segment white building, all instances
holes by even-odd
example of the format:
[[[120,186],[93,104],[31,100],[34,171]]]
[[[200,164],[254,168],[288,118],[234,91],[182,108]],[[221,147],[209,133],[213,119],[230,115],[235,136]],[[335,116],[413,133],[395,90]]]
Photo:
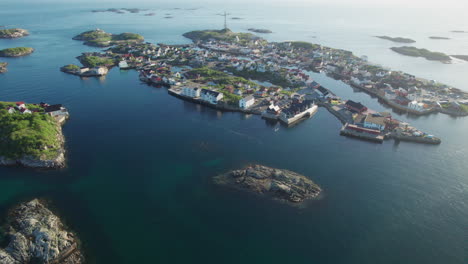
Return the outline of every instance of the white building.
[[[255,100],[254,96],[250,95],[248,96],[243,98],[239,100],[239,107],[243,109],[247,109],[251,107],[255,102]]]
[[[206,89],[202,89],[201,92],[201,99],[212,104],[217,104],[224,96],[222,93]]]
[[[95,67],[90,70],[91,73],[95,75],[101,75],[99,76],[106,75],[108,72],[108,68],[106,67]]]
[[[184,95],[192,98],[196,98],[200,97],[201,93],[201,89],[200,88],[184,87],[182,91],[182,95]]]
[[[125,69],[129,68],[129,66],[127,62],[128,61],[122,60],[124,61],[120,61],[118,66],[120,67],[118,68]]]
[[[408,108],[409,108],[416,111],[424,111],[424,104],[417,101],[413,101],[408,104]]]

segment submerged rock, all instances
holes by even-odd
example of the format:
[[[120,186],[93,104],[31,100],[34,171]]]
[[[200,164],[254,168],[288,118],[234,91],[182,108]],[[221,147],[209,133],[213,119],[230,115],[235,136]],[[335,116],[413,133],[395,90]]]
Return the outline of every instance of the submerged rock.
[[[241,170],[234,170],[214,177],[214,181],[216,184],[228,186],[233,188],[258,194],[270,196],[277,200],[295,203],[300,203],[307,199],[314,198],[318,196],[322,191],[320,187],[308,178],[304,176],[294,172],[286,170],[272,168],[260,165],[253,165]]]
[[[8,245],[4,248],[0,248],[0,263],[5,264],[36,263],[55,263],[78,264],[84,263],[84,258],[82,253],[79,248],[77,239],[73,233],[66,230],[61,220],[48,209],[38,200],[36,199],[26,203],[21,204],[12,210],[7,220],[7,235],[9,239]]]

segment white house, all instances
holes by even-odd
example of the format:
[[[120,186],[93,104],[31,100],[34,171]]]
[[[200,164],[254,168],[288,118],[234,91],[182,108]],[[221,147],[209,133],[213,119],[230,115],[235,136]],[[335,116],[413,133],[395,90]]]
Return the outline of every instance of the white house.
[[[420,112],[424,110],[424,104],[417,101],[413,101],[408,104],[408,108],[409,108],[416,111],[420,111]]]
[[[128,61],[122,60],[124,61],[120,61],[118,66],[120,67],[118,68],[125,69],[129,68],[129,66],[127,62]]]
[[[255,100],[254,96],[250,95],[248,96],[243,98],[239,100],[239,107],[243,109],[247,109],[252,106],[255,102]]]
[[[9,114],[12,114],[16,112],[16,110],[12,107],[8,107],[7,110]]]
[[[201,89],[200,88],[184,87],[182,91],[182,94],[189,97],[193,98],[197,98],[200,97],[201,93]]]
[[[381,131],[383,131],[385,128],[385,117],[378,115],[368,114],[365,119],[363,124],[365,128],[373,129],[377,129]]]
[[[202,89],[201,92],[201,99],[212,104],[217,104],[224,96],[222,93],[206,89]]]
[[[18,109],[21,109],[26,108],[25,103],[23,102],[17,102],[16,105]]]

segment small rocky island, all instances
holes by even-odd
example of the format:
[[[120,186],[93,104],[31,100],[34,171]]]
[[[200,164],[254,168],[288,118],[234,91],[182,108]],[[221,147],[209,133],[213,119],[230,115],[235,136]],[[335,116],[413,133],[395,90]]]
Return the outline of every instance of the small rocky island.
[[[253,165],[241,170],[235,170],[214,177],[214,182],[219,185],[223,185],[228,187],[257,194],[271,197],[276,200],[291,203],[300,203],[307,199],[316,198],[322,191],[320,187],[305,176],[286,170],[272,168],[260,165]]]
[[[29,34],[29,32],[27,30],[18,28],[13,28],[11,29],[0,29],[0,39],[8,39],[19,38],[30,35]]]
[[[97,47],[107,47],[115,45],[140,43],[144,41],[143,36],[135,33],[128,33],[114,34],[108,33],[100,29],[95,30],[87,31],[80,34],[74,37],[73,36],[73,40],[77,40],[84,41],[85,45]]]
[[[388,40],[393,42],[402,43],[414,43],[417,41],[407,38],[397,37],[381,36],[375,36],[378,38]]]
[[[452,61],[451,57],[443,53],[439,52],[433,52],[426,49],[420,49],[415,47],[409,46],[406,46],[402,47],[393,47],[390,49],[398,53],[406,56],[417,57],[422,57],[428,60],[435,61],[439,61],[445,63],[449,63]]]
[[[18,47],[14,48],[9,48],[1,50],[0,51],[0,57],[20,57],[29,55],[34,52],[34,49],[29,47]]]
[[[271,30],[265,29],[250,28],[247,30],[255,33],[260,33],[265,34],[274,33]]]
[[[49,105],[45,103],[35,104],[26,104],[23,102],[0,102],[0,166],[9,166],[20,165],[32,168],[61,168],[65,167],[65,149],[64,144],[65,140],[62,131],[62,126],[69,117],[68,111],[61,104],[53,105]]]
[[[428,37],[431,39],[438,40],[449,40],[451,39],[447,37],[433,36]]]
[[[8,63],[6,63],[0,62],[0,73],[5,73],[7,71],[7,67]]]
[[[0,241],[6,246],[0,249],[0,263],[4,264],[47,263],[79,264],[84,263],[84,257],[79,245],[79,241],[75,234],[67,229],[59,218],[46,207],[44,202],[34,199],[32,201],[18,205],[9,212],[6,223],[4,227],[6,241]]]
[[[148,9],[130,8],[107,8],[109,9],[97,10],[91,10],[91,12],[95,13],[108,12],[120,14],[125,14],[126,12],[131,13],[138,13],[141,11],[145,11]]]
[[[452,57],[456,58],[461,60],[468,61],[468,55],[452,55]]]
[[[453,30],[450,32],[455,33],[468,33],[468,31],[460,30]]]

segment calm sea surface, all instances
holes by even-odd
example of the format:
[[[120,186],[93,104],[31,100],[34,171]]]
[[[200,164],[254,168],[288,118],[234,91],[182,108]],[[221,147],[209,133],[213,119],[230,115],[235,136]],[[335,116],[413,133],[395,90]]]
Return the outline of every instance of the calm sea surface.
[[[63,103],[70,109],[72,118],[64,127],[68,152],[68,168],[57,171],[38,171],[20,168],[0,168],[0,215],[14,204],[35,197],[49,198],[67,224],[79,233],[91,263],[429,263],[462,264],[468,260],[468,163],[468,119],[437,115],[417,118],[393,113],[396,117],[443,138],[440,147],[388,141],[380,145],[339,136],[340,122],[323,108],[313,118],[292,128],[270,126],[257,116],[247,116],[236,113],[223,113],[179,100],[168,95],[166,89],[150,87],[139,83],[136,72],[113,69],[105,79],[83,79],[61,73],[58,67],[78,61],[74,58],[82,52],[98,50],[71,39],[75,34],[98,27],[112,33],[135,32],[144,35],[149,42],[190,43],[180,35],[190,30],[222,27],[223,19],[215,15],[227,8],[219,4],[211,6],[158,4],[130,6],[151,8],[157,15],[150,17],[139,14],[89,13],[90,9],[116,7],[111,5],[45,4],[0,3],[0,25],[10,25],[30,29],[31,36],[16,40],[0,40],[0,49],[17,46],[31,46],[37,51],[25,58],[1,59],[10,63],[8,73],[0,75],[0,100]],[[238,6],[232,5],[226,9],[244,20],[228,20],[230,29],[241,31],[254,27],[272,29],[274,33],[265,37],[271,40],[304,40],[353,51],[359,55],[368,55],[370,61],[432,79],[436,79],[468,91],[468,62],[449,65],[397,55],[388,49],[396,44],[372,37],[376,35],[406,36],[417,40],[415,46],[455,54],[468,54],[468,34],[454,34],[450,30],[468,30],[467,21],[459,9],[444,17],[438,12],[424,12],[419,17],[410,10],[377,10],[313,7],[294,8]],[[295,171],[307,175],[324,188],[324,199],[311,202],[306,209],[298,209],[219,188],[211,184],[211,176],[254,162]],[[315,79],[342,97],[360,101],[373,109],[391,111],[369,96],[320,74],[313,74]],[[431,35],[452,37],[447,41],[428,40]],[[174,19],[163,19],[169,13]]]

